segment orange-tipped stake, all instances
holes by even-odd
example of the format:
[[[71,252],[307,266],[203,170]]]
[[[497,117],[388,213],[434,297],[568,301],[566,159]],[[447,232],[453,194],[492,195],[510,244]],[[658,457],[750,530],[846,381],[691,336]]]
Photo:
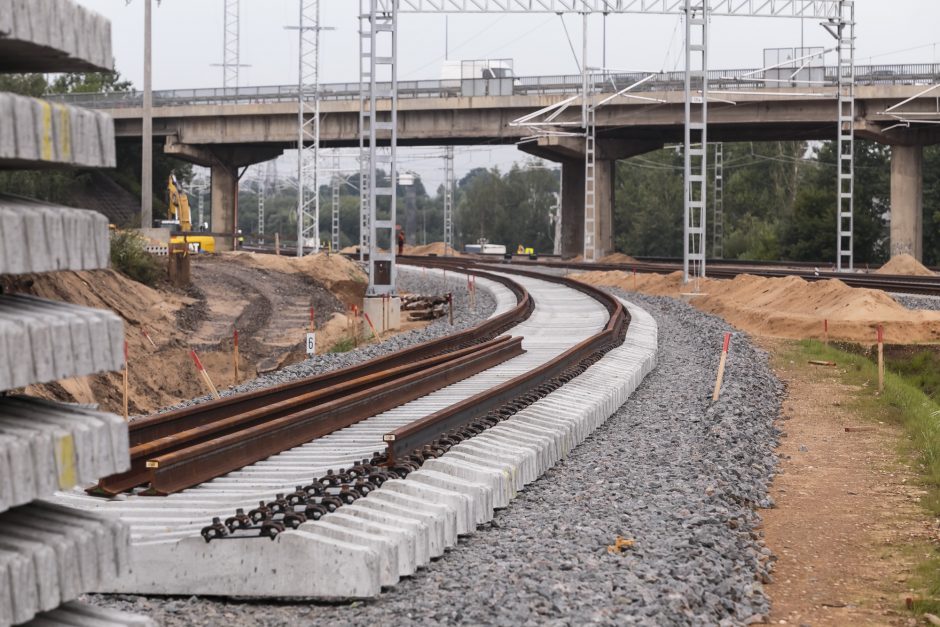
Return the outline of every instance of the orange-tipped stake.
[[[381,338],[370,318],[367,313],[363,312],[364,317],[371,329],[373,334],[376,339],[381,339]]]
[[[722,351],[720,359],[718,373],[712,399],[713,403],[717,401],[719,397],[724,375],[725,367],[730,344],[731,333],[725,333]]]
[[[145,328],[141,327],[141,332],[151,345],[155,350],[157,348],[153,340]]]
[[[214,385],[195,351],[196,350],[191,350],[191,356],[203,381],[212,394],[217,399],[221,397],[217,389]]]

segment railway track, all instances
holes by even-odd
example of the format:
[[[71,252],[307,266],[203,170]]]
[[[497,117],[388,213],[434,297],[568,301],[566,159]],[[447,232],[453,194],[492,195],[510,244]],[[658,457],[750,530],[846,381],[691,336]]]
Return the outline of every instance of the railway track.
[[[498,305],[495,316],[464,338],[462,349],[440,340],[434,349],[423,345],[408,350],[430,362],[423,365],[399,354],[385,358],[388,368],[369,362],[354,373],[334,373],[257,393],[242,401],[236,396],[146,420],[131,433],[136,474],[101,481],[97,493],[120,494],[118,499],[107,500],[75,492],[59,496],[64,501],[120,518],[132,526],[132,573],[108,591],[160,594],[208,594],[241,596],[368,597],[425,564],[508,503],[514,493],[543,472],[619,407],[655,362],[655,325],[647,314],[599,290],[562,279],[514,270],[513,276],[448,265],[452,279],[456,271],[477,273],[479,286],[492,292]],[[449,366],[462,370],[434,391],[390,396],[388,403],[378,403],[374,385],[395,387],[395,382]],[[301,444],[277,431],[287,416],[325,431]],[[502,350],[496,365],[473,373],[457,363]],[[164,482],[158,472],[183,449],[189,468]],[[259,432],[267,434],[251,456],[240,457],[246,447],[232,446]],[[340,422],[318,421],[318,413],[344,407]],[[499,336],[511,320],[513,340]],[[425,260],[433,275],[443,261]],[[275,570],[277,577],[248,576]],[[520,319],[519,308],[530,310]]]

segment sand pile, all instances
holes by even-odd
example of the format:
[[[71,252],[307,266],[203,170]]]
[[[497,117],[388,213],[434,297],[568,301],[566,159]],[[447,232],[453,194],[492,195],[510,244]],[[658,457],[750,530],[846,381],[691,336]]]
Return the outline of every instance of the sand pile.
[[[615,252],[604,257],[599,260],[600,263],[613,264],[632,264],[638,262],[633,257],[619,252]]]
[[[893,258],[879,269],[875,271],[876,274],[918,276],[937,276],[932,271],[918,261],[912,255],[904,254]]]
[[[683,296],[697,308],[720,316],[736,327],[753,334],[794,339],[823,338],[823,321],[828,319],[830,338],[865,343],[874,342],[876,324],[884,324],[887,342],[899,344],[940,341],[940,312],[916,311],[908,310],[881,291],[852,288],[837,280],[808,282],[798,277],[770,278],[742,275],[732,280],[705,279],[698,284],[699,296]],[[636,290],[648,294],[679,297],[692,291],[691,286],[683,286],[681,271],[667,275],[637,274]],[[634,278],[631,273],[615,271],[583,273],[574,277],[587,283],[617,287],[630,291],[634,289]]]
[[[441,256],[445,256],[446,252],[446,245],[442,242],[434,242],[426,245],[416,246],[410,246],[406,245],[403,252],[407,255],[422,256],[434,255]],[[451,248],[450,252],[451,256],[458,256],[458,253]]]

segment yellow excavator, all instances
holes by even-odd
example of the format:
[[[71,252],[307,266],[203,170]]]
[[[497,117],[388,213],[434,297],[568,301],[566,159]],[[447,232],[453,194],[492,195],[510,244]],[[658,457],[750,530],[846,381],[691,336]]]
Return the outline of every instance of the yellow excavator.
[[[188,197],[177,180],[174,173],[171,173],[168,180],[168,193],[169,201],[168,205],[169,219],[161,222],[161,227],[171,229],[171,244],[177,243],[181,244],[186,243],[191,253],[214,253],[216,249],[215,244],[215,239],[209,235],[192,234],[192,217]]]

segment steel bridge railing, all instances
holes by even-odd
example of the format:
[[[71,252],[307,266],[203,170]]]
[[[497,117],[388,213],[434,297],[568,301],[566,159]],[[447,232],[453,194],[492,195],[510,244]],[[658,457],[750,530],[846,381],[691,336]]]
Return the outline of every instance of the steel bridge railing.
[[[298,98],[297,85],[271,86],[162,90],[153,92],[154,107],[197,105],[295,103]],[[725,70],[712,70],[708,72],[710,90],[747,90],[798,87],[809,89],[825,89],[826,85],[816,84],[820,79],[834,88],[838,71],[834,66],[811,68],[814,83],[808,84],[799,80],[781,82],[764,80],[772,73],[753,69]],[[928,85],[940,82],[940,64],[906,64],[902,65],[856,65],[856,85]],[[512,95],[559,95],[581,93],[583,82],[582,75],[550,75],[533,77],[516,77],[512,79]],[[83,107],[102,109],[135,108],[142,106],[142,91],[69,94],[48,97],[52,100]],[[463,95],[466,79],[443,80],[399,81],[399,98],[439,98],[458,97]],[[597,92],[610,92],[621,89],[650,75],[642,72],[596,74],[590,78]],[[663,72],[630,93],[683,90],[684,72]],[[326,101],[358,100],[360,93],[359,82],[324,84],[320,87],[321,98]],[[492,95],[511,95],[505,91],[505,81],[493,80],[503,91],[494,91]],[[774,80],[787,73],[785,69],[773,72]],[[483,78],[468,80],[485,82]]]

